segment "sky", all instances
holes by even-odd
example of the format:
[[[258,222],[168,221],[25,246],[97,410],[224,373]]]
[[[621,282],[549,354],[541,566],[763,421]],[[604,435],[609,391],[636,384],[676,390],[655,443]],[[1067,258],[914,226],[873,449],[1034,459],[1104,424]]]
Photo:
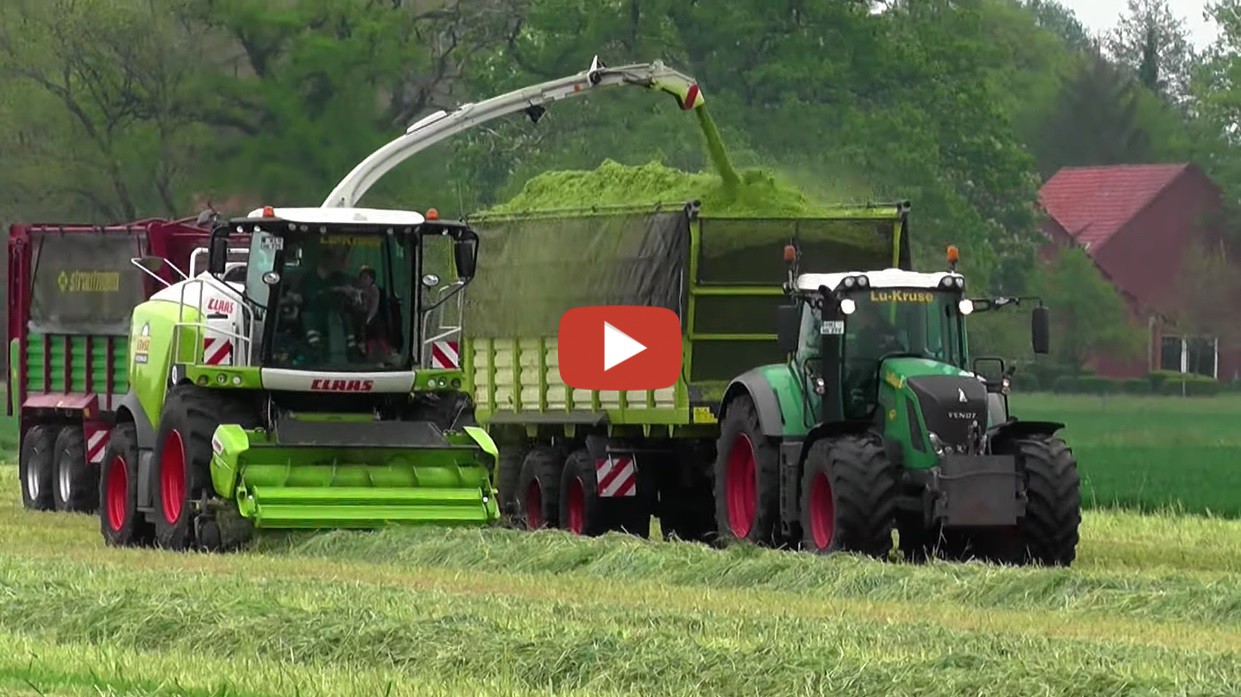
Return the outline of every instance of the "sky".
[[[1059,0],[1062,5],[1074,11],[1079,21],[1090,31],[1096,33],[1106,32],[1116,24],[1119,16],[1127,10],[1128,0]],[[1205,49],[1218,35],[1218,29],[1213,22],[1203,19],[1202,15],[1209,0],[1169,0],[1169,5],[1173,13],[1184,19],[1189,33],[1189,39],[1196,49]]]

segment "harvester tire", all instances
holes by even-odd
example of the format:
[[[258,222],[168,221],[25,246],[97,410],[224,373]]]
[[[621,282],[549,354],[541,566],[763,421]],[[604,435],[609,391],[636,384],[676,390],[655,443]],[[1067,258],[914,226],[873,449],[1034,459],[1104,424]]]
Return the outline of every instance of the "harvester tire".
[[[56,485],[54,489],[55,506],[58,511],[87,513],[95,511],[98,504],[98,470],[87,463],[84,431],[80,425],[69,425],[61,428],[55,442],[54,451],[54,465]]]
[[[812,443],[803,466],[801,486],[801,524],[804,547],[814,552],[827,553],[840,551],[880,558],[887,557],[892,549],[892,533],[895,520],[897,485],[895,473],[885,454],[882,443],[878,437],[870,433],[822,438]]]
[[[154,539],[154,527],[137,508],[138,493],[137,472],[138,452],[136,426],[131,422],[122,422],[113,427],[101,462],[98,494],[100,503],[99,510],[101,533],[107,545],[119,547],[134,546],[149,546]]]
[[[1019,542],[1018,563],[1031,563],[1047,566],[1069,566],[1075,560],[1081,516],[1080,482],[1076,460],[1071,450],[1063,440],[1051,435],[1038,435],[1014,440],[1009,448],[1017,457],[1018,470],[1024,473],[1027,493],[1026,514],[1018,521],[1017,536]]]
[[[54,506],[54,454],[55,427],[50,425],[36,425],[29,428],[22,439],[19,460],[19,474],[24,508],[32,510],[52,510]]]
[[[157,543],[164,549],[185,550],[195,546],[194,531],[195,508],[206,492],[208,497],[215,494],[210,477],[210,462],[213,454],[211,440],[218,425],[225,423],[251,428],[258,425],[258,419],[250,408],[220,391],[189,385],[178,385],[169,390],[161,415],[154,453],[155,526]]]
[[[559,517],[563,528],[577,535],[596,536],[608,531],[611,526],[606,507],[598,494],[598,485],[594,460],[586,449],[579,449],[568,456],[561,474],[559,491],[561,491]]]
[[[526,452],[523,448],[499,445],[500,455],[497,467],[497,494],[501,513],[508,525],[514,527],[520,527],[517,492],[522,468]]]
[[[750,397],[742,396],[731,400],[721,421],[714,471],[714,485],[715,515],[719,541],[724,542],[741,539],[760,544],[773,543],[778,520],[778,449],[776,441],[763,434],[755,407]]]
[[[560,522],[560,478],[564,459],[560,450],[549,446],[537,446],[528,452],[524,458],[518,479],[517,496],[518,517],[524,529],[557,528]]]

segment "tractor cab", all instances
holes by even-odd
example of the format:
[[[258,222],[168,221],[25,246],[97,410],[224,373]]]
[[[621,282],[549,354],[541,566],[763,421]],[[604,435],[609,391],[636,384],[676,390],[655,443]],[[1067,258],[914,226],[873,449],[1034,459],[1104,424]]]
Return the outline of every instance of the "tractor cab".
[[[461,223],[438,221],[432,210],[427,217],[414,212],[368,209],[267,207],[219,225],[212,234],[210,270],[217,277],[224,277],[230,234],[247,233],[250,238],[246,267],[239,288],[245,304],[253,309],[254,326],[244,333],[251,335],[253,362],[267,369],[343,373],[408,371],[425,364],[430,352],[420,336],[426,323],[415,321],[455,294],[472,278],[477,254],[477,236]],[[427,238],[447,237],[453,242],[456,281],[441,287],[438,275],[423,271],[441,260],[428,258]],[[427,290],[438,287],[443,291],[434,302],[427,302]]]

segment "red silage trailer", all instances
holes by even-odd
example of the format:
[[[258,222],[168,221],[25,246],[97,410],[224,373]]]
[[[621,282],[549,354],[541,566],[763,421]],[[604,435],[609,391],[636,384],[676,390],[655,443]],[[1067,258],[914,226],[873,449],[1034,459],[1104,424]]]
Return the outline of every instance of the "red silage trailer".
[[[9,368],[7,414],[18,418],[20,437],[19,475],[26,509],[92,512],[98,505],[98,469],[112,424],[114,408],[128,391],[130,316],[133,308],[165,285],[205,269],[208,231],[189,220],[148,219],[120,225],[24,224],[10,226],[8,245],[8,308]],[[169,263],[145,265],[149,272],[134,263],[147,257],[162,258]]]

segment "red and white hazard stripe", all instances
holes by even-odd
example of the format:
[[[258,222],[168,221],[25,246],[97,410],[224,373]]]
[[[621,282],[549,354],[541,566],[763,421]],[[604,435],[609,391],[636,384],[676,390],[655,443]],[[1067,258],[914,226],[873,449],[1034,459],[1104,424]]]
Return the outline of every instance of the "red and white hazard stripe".
[[[430,364],[432,368],[441,369],[454,369],[459,367],[459,344],[455,341],[436,341],[431,344]]]
[[[88,463],[98,463],[102,462],[103,456],[108,440],[108,430],[106,426],[101,424],[87,422],[84,428],[86,440],[86,458]]]
[[[216,338],[210,337],[204,339],[204,363],[208,365],[231,365],[232,361],[232,343],[230,339],[226,338]]]
[[[635,457],[627,455],[611,455],[596,462],[597,491],[599,497],[631,497],[637,495],[637,470]]]

